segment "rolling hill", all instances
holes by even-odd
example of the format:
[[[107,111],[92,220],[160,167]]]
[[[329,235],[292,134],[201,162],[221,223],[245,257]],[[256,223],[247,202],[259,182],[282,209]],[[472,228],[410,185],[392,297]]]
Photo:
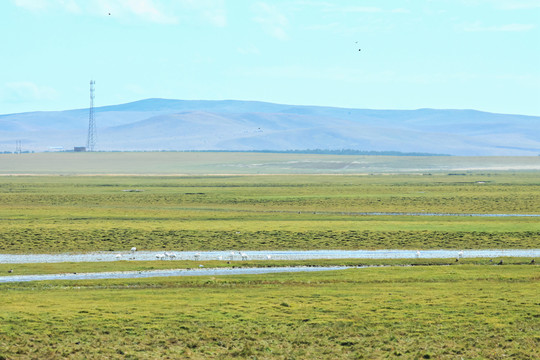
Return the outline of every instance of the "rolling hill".
[[[480,156],[515,156],[540,154],[540,117],[490,113],[471,110],[447,110],[429,109],[407,110],[378,110],[286,105],[262,102],[229,100],[219,101],[205,101],[154,99],[147,99],[129,103],[95,108],[97,131],[96,149],[100,151],[202,150],[256,150],[351,149],[369,151],[391,151]],[[38,112],[0,115],[0,152],[15,150],[15,141],[21,140],[23,151],[45,151],[61,147],[67,150],[85,145],[88,123],[88,109]]]

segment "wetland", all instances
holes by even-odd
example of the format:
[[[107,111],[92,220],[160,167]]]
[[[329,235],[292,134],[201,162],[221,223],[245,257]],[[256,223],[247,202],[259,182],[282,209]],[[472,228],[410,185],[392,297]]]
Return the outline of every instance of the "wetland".
[[[128,161],[117,167],[124,174],[100,175],[99,163],[110,154],[83,154],[91,161],[72,173],[47,171],[43,163],[37,167],[41,176],[0,176],[0,273],[5,277],[59,275],[43,281],[13,281],[0,284],[0,358],[141,358],[231,359],[238,358],[276,359],[395,358],[538,358],[540,345],[538,289],[540,273],[532,257],[537,256],[540,240],[540,173],[533,169],[537,159],[527,159],[529,170],[456,170],[460,162],[454,159],[444,171],[383,173],[387,163],[380,165],[381,172],[316,174],[254,174],[265,167],[235,167],[251,174],[207,175],[212,162],[198,166],[198,154],[170,172],[186,171],[186,175],[136,174]],[[103,279],[68,278],[67,274],[184,272],[202,270],[198,265],[222,271],[251,268],[318,269],[331,267],[325,271],[223,275],[219,273],[185,276]],[[17,256],[63,257],[66,253],[82,257],[80,262],[69,257],[58,262],[26,263]],[[325,258],[278,257],[304,252],[326,252]],[[381,260],[374,255],[391,249],[399,252],[395,258]],[[178,258],[164,261],[154,259],[156,254],[174,251]],[[246,252],[247,259],[225,259],[230,250]],[[24,159],[40,160],[25,156],[17,166],[21,171],[32,166]],[[224,164],[239,163],[227,153],[219,160]],[[89,262],[84,256],[100,253],[103,261]],[[128,260],[130,247],[137,247],[137,261]],[[417,159],[416,166],[444,160]],[[151,169],[166,169],[164,163],[153,163]],[[341,258],[327,258],[336,251],[346,254]],[[448,257],[427,254],[447,251]],[[511,167],[513,159],[506,159],[502,165]],[[371,163],[388,161],[374,156]],[[484,160],[469,159],[466,166]],[[499,248],[501,253],[485,253]],[[255,153],[251,160],[262,160]]]

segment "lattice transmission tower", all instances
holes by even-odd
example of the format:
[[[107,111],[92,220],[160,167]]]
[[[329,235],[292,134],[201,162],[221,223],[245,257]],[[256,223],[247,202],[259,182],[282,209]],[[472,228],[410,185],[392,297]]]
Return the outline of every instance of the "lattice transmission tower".
[[[90,84],[90,96],[89,119],[88,133],[87,144],[87,151],[94,151],[95,147],[96,137],[96,130],[94,114],[94,101],[95,81],[91,79]]]

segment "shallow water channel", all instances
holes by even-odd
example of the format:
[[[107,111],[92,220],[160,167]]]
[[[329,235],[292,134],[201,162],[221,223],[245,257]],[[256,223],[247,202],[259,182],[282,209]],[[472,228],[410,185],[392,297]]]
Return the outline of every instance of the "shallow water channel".
[[[0,254],[0,263],[36,263],[69,262],[129,261],[138,261],[153,260],[160,261],[181,260],[195,260],[199,261],[212,260],[232,261],[251,260],[298,260],[321,259],[373,259],[436,258],[515,257],[540,257],[540,249],[490,249],[488,250],[360,250],[322,250],[300,251],[250,251],[240,252],[236,251],[180,252],[107,252],[80,254],[36,254],[22,255]],[[342,266],[318,267],[276,267],[254,268],[204,268],[200,264],[201,268],[189,269],[181,269],[90,273],[76,273],[28,275],[0,276],[0,283],[54,280],[77,280],[139,278],[181,276],[201,276],[280,273],[287,272],[324,271],[346,269]]]
[[[458,257],[469,258],[483,257],[487,258],[502,257],[540,257],[540,249],[484,249],[482,250],[306,250],[266,251],[203,251],[199,252],[191,251],[174,251],[162,252],[148,251],[100,252],[76,254],[72,253],[54,254],[0,254],[0,263],[47,263],[70,262],[99,262],[122,261],[145,261],[154,260],[158,261],[185,260],[205,261],[214,260],[230,261],[253,260],[302,260],[325,259],[398,259],[421,258],[427,259],[434,258],[454,258]]]
[[[229,275],[252,274],[262,274],[292,272],[313,272],[318,271],[341,270],[349,267],[334,266],[332,267],[281,267],[259,268],[213,268],[157,270],[139,271],[108,272],[92,273],[73,273],[55,274],[33,275],[0,276],[0,283],[37,281],[52,280],[77,280],[110,279],[142,278],[157,277],[186,276],[206,276]]]

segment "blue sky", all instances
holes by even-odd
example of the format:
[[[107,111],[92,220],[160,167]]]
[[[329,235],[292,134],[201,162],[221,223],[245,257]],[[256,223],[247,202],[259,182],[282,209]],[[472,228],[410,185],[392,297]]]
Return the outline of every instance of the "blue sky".
[[[2,47],[0,61],[0,114],[42,110],[59,110],[89,107],[89,79],[96,80],[96,106],[115,104],[153,97],[180,99],[224,99],[253,100],[293,104],[382,109],[450,108],[533,115],[540,115],[540,0],[287,0],[250,1],[246,0],[1,0],[0,5],[0,35]]]

